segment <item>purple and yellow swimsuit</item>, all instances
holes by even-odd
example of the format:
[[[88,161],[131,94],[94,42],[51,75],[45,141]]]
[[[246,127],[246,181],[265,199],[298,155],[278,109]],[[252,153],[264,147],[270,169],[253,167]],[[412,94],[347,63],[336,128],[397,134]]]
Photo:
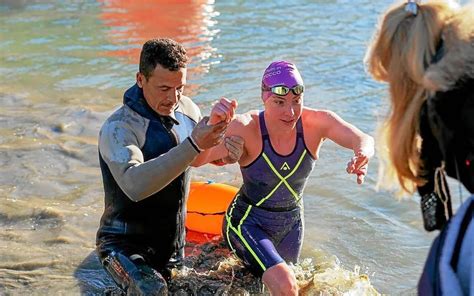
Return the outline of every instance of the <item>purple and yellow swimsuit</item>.
[[[258,157],[250,164],[241,168],[243,180],[243,185],[227,210],[223,227],[223,235],[228,245],[253,273],[260,277],[269,268],[284,261],[295,263],[300,255],[304,231],[302,194],[309,175],[314,166],[315,160],[306,146],[304,139],[302,121],[301,117],[297,123],[297,137],[294,149],[289,155],[280,155],[273,149],[264,120],[264,111],[259,114],[260,127],[262,138],[262,150]]]

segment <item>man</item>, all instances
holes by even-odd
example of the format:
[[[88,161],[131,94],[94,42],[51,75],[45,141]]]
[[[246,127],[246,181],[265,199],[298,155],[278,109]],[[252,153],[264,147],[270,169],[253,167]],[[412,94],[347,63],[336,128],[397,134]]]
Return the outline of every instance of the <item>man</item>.
[[[122,289],[133,295],[167,295],[167,286],[164,277],[169,277],[167,266],[171,260],[175,262],[184,257],[184,223],[189,185],[189,165],[197,166],[206,163],[207,150],[222,142],[228,122],[224,121],[211,125],[207,123],[208,117],[201,120],[199,108],[187,97],[182,95],[186,80],[186,51],[181,45],[170,39],[155,39],[145,43],[141,52],[139,70],[136,76],[136,84],[125,92],[123,106],[109,117],[102,127],[99,137],[99,159],[102,172],[105,195],[105,208],[97,235],[97,252],[104,267]],[[242,144],[238,139],[226,139],[227,155],[218,162],[233,163],[240,157]],[[235,102],[230,106],[226,106],[226,110],[234,110],[236,106]]]

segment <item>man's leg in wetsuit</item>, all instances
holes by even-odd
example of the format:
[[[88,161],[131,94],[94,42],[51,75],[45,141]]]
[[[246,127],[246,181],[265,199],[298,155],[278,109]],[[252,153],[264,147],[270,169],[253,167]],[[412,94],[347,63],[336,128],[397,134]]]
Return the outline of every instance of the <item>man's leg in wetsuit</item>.
[[[104,269],[109,273],[117,284],[129,295],[168,295],[168,291],[166,281],[160,273],[148,265],[144,258],[141,255],[135,254],[128,256],[112,250],[102,261]]]

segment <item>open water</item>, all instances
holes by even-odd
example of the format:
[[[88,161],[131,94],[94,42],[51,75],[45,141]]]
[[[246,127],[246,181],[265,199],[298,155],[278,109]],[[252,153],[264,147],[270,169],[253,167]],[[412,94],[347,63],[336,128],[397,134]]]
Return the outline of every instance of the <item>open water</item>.
[[[287,59],[296,63],[306,83],[305,104],[310,107],[330,109],[373,136],[378,123],[385,113],[387,104],[386,86],[372,81],[364,71],[363,56],[380,14],[391,1],[347,0],[206,1],[202,0],[161,1],[78,0],[0,0],[0,295],[75,295],[91,293],[80,284],[85,278],[93,287],[97,270],[82,270],[84,260],[93,253],[96,232],[103,207],[103,192],[97,154],[97,137],[100,126],[111,112],[121,105],[123,91],[133,84],[141,45],[145,40],[155,37],[171,37],[185,44],[192,58],[186,94],[194,99],[206,115],[212,102],[223,96],[237,98],[240,112],[260,108],[260,77],[267,64],[276,59]],[[327,277],[340,278],[365,274],[377,292],[393,295],[413,294],[433,235],[424,232],[416,196],[400,202],[390,192],[375,191],[377,159],[372,162],[365,185],[358,186],[354,178],[344,172],[352,153],[329,142],[324,145],[305,192],[306,233],[302,257],[319,266]],[[216,168],[207,166],[194,171],[195,180],[214,180],[240,186],[238,167]],[[325,294],[364,293],[335,281],[325,290]]]

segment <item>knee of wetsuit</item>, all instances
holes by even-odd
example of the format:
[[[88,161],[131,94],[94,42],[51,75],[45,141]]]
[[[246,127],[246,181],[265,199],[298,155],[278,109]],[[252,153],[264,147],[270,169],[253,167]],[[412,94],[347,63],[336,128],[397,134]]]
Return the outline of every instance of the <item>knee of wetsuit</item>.
[[[162,275],[154,269],[149,266],[141,256],[132,255],[133,260],[123,254],[115,252],[111,252],[104,260],[103,264],[105,268],[109,273],[117,284],[130,295],[167,295],[168,291],[166,282]]]
[[[165,279],[162,274],[157,271],[149,266],[142,258],[135,261],[137,265],[139,272],[136,276],[136,280],[132,281],[129,289],[128,294],[133,295],[168,295],[167,283]]]

